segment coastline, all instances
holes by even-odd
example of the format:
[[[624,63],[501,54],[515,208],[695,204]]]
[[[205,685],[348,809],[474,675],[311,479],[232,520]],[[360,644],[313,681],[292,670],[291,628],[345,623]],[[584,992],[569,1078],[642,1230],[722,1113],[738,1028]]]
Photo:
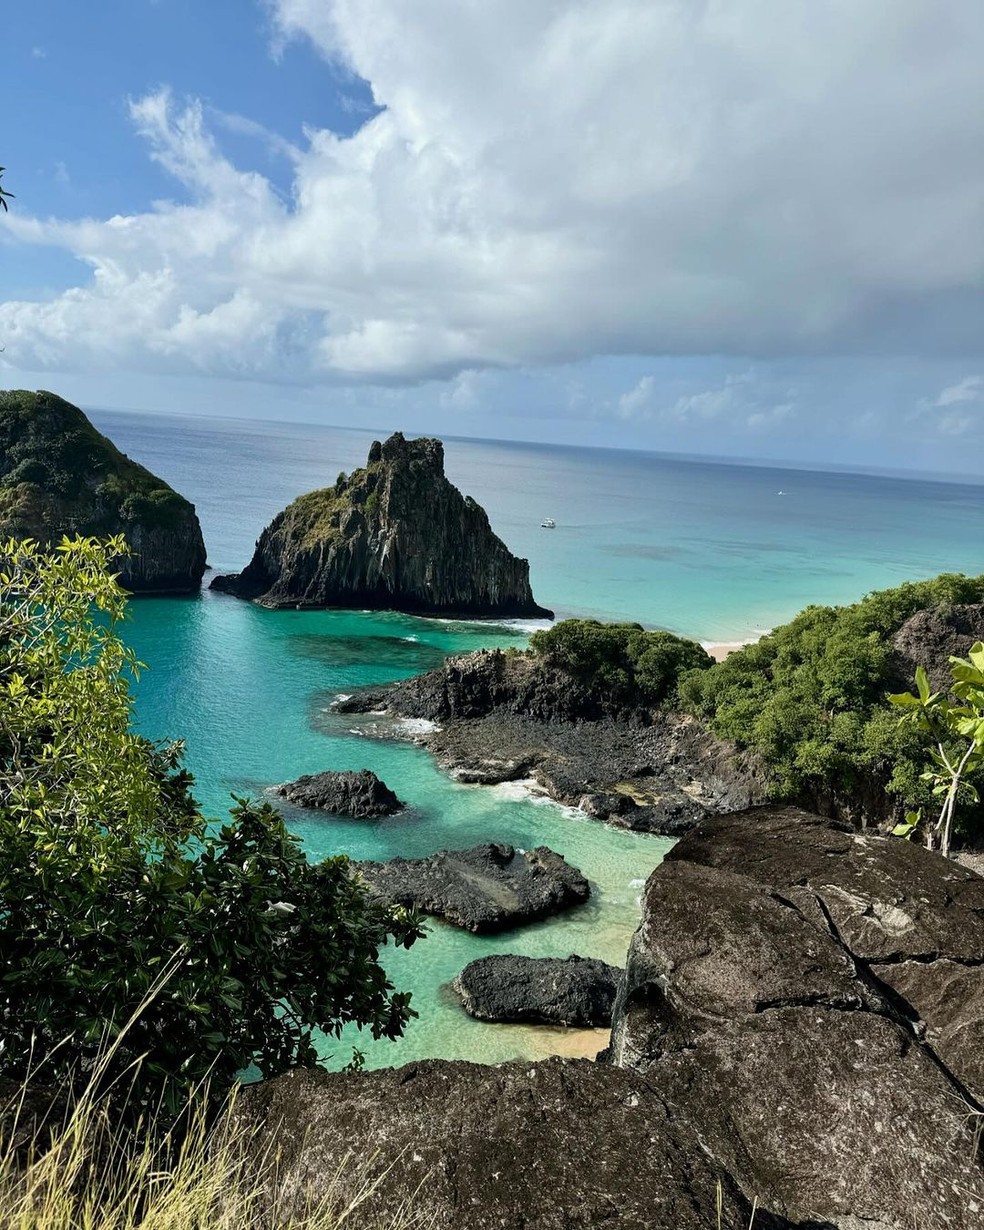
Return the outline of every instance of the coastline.
[[[731,642],[700,642],[702,646],[715,661],[720,662],[731,653],[748,645],[756,643],[761,637],[752,637]]]

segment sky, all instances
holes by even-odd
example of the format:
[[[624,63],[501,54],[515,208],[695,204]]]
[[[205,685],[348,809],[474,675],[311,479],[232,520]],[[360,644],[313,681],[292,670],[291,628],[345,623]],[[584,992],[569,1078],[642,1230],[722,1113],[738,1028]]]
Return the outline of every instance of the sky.
[[[984,474],[984,4],[976,0],[173,0],[37,0],[5,10],[0,158],[11,209],[0,220],[0,385],[51,389],[86,407],[278,419],[446,434]]]

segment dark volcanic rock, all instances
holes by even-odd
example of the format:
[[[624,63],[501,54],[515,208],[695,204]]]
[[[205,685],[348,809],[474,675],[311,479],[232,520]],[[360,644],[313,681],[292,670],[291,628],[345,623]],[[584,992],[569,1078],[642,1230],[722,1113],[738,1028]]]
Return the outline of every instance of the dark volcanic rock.
[[[588,900],[590,890],[587,880],[560,855],[542,846],[518,854],[510,844],[486,844],[459,851],[443,850],[427,858],[414,860],[397,858],[385,863],[362,862],[356,865],[372,891],[385,899],[437,916],[473,932],[496,932],[557,913]]]
[[[645,1074],[668,1099],[699,1122],[702,1140],[746,1192],[757,1193],[765,1207],[798,1223],[811,1219],[835,1227],[977,1227],[984,1209],[984,1177],[974,1157],[972,1126],[983,1097],[981,1052],[984,977],[984,880],[924,849],[892,838],[854,832],[793,808],[762,808],[708,819],[673,849],[647,883],[642,923],[634,938],[613,1021],[611,1060]]]
[[[692,1129],[653,1087],[633,1074],[579,1060],[552,1061],[489,1066],[441,1061],[416,1062],[401,1068],[354,1074],[296,1070],[270,1082],[242,1089],[237,1105],[238,1134],[259,1155],[280,1156],[279,1217],[303,1214],[337,1182],[341,1201],[377,1180],[357,1215],[359,1226],[401,1225],[407,1205],[422,1225],[440,1230],[591,1230],[603,1226],[635,1230],[748,1230],[751,1204],[717,1166]],[[791,1224],[759,1212],[754,1230],[779,1230]],[[722,1182],[723,1208],[720,1223],[715,1209],[718,1180]],[[370,1159],[366,1171],[351,1159]]]
[[[35,539],[44,544],[56,543],[65,535],[109,536],[123,535],[134,554],[119,562],[120,584],[134,593],[190,593],[199,588],[206,564],[205,546],[194,507],[162,480],[121,453],[108,439],[96,430],[81,410],[50,392],[0,391],[0,536]]]
[[[552,798],[619,827],[674,836],[687,831],[709,813],[744,808],[765,799],[766,771],[752,756],[713,736],[697,720],[664,711],[625,711],[535,656],[489,650],[451,658],[434,671],[384,687],[366,689],[337,704],[339,713],[382,711],[399,717],[424,718],[441,724],[440,728],[417,738],[431,750],[441,767],[459,781],[485,784],[530,777]]]
[[[648,715],[613,702],[604,689],[594,689],[535,654],[507,653],[498,648],[449,657],[435,670],[380,688],[367,688],[340,705],[342,711],[357,712],[384,706],[405,717],[424,718],[438,722],[485,717],[491,714],[509,715],[546,723],[592,720],[614,715],[645,724]]]
[[[905,690],[912,689],[915,667],[920,664],[927,670],[932,688],[937,691],[949,687],[952,681],[949,656],[965,657],[975,641],[984,640],[984,604],[959,604],[950,606],[926,609],[917,612],[904,623],[892,640],[896,656],[899,687]]]
[[[535,958],[513,955],[491,955],[471,962],[452,981],[451,986],[468,1014],[480,1020],[502,1022],[531,1022],[577,1027],[606,1027],[610,1025],[613,1007],[622,971],[602,961],[572,955],[565,960],[556,958]]]
[[[647,884],[644,914],[616,1005],[608,1064],[556,1060],[489,1067],[436,1061],[366,1074],[296,1072],[242,1092],[238,1112],[250,1148],[280,1153],[283,1167],[275,1189],[289,1211],[322,1194],[347,1156],[381,1158],[371,1176],[341,1167],[343,1196],[377,1177],[364,1213],[370,1224],[387,1220],[410,1196],[415,1212],[440,1230],[561,1230],[608,1225],[651,1230],[913,1230],[979,1230],[984,1212],[984,1180],[974,1134],[980,1120],[983,880],[934,854],[894,839],[854,833],[796,809],[763,808],[708,820],[676,846]]]
[[[925,1041],[965,1088],[972,1091],[977,1100],[984,1102],[984,976],[979,963],[966,964],[941,958],[930,962],[908,961],[897,964],[882,964],[877,967],[879,980],[900,997],[903,1007],[925,1025]]]
[[[399,432],[383,443],[373,442],[366,467],[338,480],[335,487],[305,494],[278,515],[262,533],[249,566],[239,575],[215,578],[213,587],[274,607],[305,606],[391,609],[423,614],[492,617],[551,617],[551,613],[535,603],[530,586],[528,561],[514,557],[492,531],[486,513],[472,498],[463,496],[445,477],[443,445],[436,439],[406,440]]]
[[[276,787],[276,793],[298,806],[323,810],[336,814],[357,818],[368,818],[391,815],[402,809],[406,805],[372,772],[365,769],[361,771],[324,772],[313,775],[304,775],[294,781]]]

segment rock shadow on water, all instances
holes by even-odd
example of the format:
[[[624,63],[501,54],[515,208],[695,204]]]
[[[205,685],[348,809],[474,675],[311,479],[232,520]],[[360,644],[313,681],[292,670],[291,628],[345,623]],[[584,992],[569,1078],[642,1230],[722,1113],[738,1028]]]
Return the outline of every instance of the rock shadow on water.
[[[391,675],[394,670],[408,675],[423,672],[439,666],[447,655],[445,651],[423,640],[413,639],[409,636],[337,636],[306,633],[293,636],[288,641],[292,655],[316,661],[334,668],[362,668],[368,673],[358,681],[362,683],[375,682]]]

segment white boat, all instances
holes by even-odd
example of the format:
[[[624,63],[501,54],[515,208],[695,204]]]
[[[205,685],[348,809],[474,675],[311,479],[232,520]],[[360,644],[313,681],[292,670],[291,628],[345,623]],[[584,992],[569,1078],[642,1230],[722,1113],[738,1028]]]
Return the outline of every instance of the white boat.
[[[554,519],[547,517],[541,522],[541,528],[556,528],[556,523]]]

